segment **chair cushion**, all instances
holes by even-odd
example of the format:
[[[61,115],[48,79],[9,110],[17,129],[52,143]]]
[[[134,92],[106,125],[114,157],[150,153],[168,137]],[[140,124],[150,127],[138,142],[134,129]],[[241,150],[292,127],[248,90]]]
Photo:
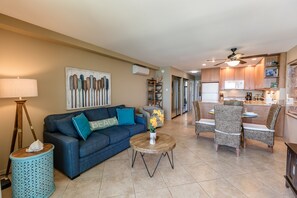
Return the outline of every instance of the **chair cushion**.
[[[215,123],[215,120],[213,119],[201,119],[198,121],[196,121],[196,123],[209,125],[213,125],[214,127]]]
[[[72,121],[73,115],[70,115],[66,117],[58,120],[55,120],[56,125],[58,130],[63,134],[67,136],[73,137],[76,138],[80,138],[80,137],[75,127],[74,126]]]
[[[108,136],[109,138],[109,143],[112,144],[116,143],[124,139],[129,137],[129,130],[124,128],[124,127],[117,126],[113,126],[99,131],[97,131],[103,134]]]
[[[142,124],[137,124],[133,125],[123,126],[125,129],[129,130],[129,135],[132,136],[139,133],[146,131],[146,129],[144,125]]]
[[[119,124],[120,125],[134,125],[134,123],[135,125],[134,108],[120,108],[122,109],[117,108],[116,110],[117,112],[117,116]]]
[[[85,114],[89,121],[95,121],[109,118],[109,116],[107,108],[96,108],[98,109],[93,109],[84,111]]]
[[[80,157],[84,157],[89,155],[95,152],[104,148],[108,145],[109,145],[109,137],[103,134],[97,132],[93,132],[88,138],[86,141],[81,140],[79,143],[80,145],[79,153]]]
[[[85,140],[86,142],[86,140],[91,133],[92,132],[90,128],[89,122],[85,115],[82,112],[81,114],[77,116],[72,118],[72,121],[77,131],[81,138]]]
[[[91,130],[92,131],[103,129],[113,126],[118,125],[118,121],[116,117],[111,117],[113,118],[109,118],[102,120],[93,121],[89,122]]]
[[[243,128],[246,130],[252,130],[261,131],[274,132],[274,130],[272,130],[268,129],[265,125],[255,124],[247,123],[243,123]]]

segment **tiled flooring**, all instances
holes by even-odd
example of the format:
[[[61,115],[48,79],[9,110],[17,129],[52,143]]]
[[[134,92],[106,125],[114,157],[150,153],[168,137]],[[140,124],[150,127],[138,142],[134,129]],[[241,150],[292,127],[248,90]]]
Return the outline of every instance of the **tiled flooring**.
[[[293,192],[285,187],[285,181],[283,176],[285,172],[286,148],[282,140],[278,139],[275,141],[274,153],[269,152],[266,145],[257,142],[249,141],[246,149],[242,149],[240,157],[236,157],[235,149],[224,147],[220,147],[218,152],[215,151],[212,133],[205,133],[197,140],[194,130],[194,126],[187,124],[191,122],[191,117],[188,115],[184,115],[171,121],[167,121],[165,126],[157,130],[157,132],[168,133],[175,137],[177,145],[174,151],[175,168],[172,170],[167,158],[162,159],[156,173],[153,178],[149,178],[139,154],[137,158],[133,170],[131,167],[131,149],[126,150],[84,173],[74,181],[69,179],[57,171],[55,173],[55,178],[56,190],[52,197],[68,197],[73,198],[77,197],[100,198],[106,197],[123,198],[171,198],[211,197],[226,198],[256,197],[266,198],[294,197]],[[148,161],[149,167],[153,167],[158,157],[153,155],[145,155]],[[3,198],[11,196],[11,189],[6,189],[3,193]]]

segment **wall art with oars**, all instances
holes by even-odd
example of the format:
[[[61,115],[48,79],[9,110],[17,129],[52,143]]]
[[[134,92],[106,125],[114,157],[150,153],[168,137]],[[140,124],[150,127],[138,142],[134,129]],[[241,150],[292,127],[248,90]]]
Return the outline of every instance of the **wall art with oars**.
[[[67,110],[82,108],[101,106],[111,105],[111,74],[102,72],[88,70],[78,69],[79,68],[66,67],[65,72],[66,70],[66,96]]]

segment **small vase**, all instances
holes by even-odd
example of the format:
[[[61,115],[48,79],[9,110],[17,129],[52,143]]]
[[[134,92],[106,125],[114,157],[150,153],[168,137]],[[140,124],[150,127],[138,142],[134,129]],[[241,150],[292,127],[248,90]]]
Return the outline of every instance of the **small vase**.
[[[155,144],[156,140],[156,133],[151,133],[150,131],[150,144]]]

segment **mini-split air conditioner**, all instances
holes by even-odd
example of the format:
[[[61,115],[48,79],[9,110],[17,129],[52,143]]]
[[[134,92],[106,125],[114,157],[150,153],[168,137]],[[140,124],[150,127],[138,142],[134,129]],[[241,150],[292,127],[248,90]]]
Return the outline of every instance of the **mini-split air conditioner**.
[[[132,72],[133,74],[144,75],[149,75],[149,69],[147,68],[136,65],[133,65],[132,68]]]

